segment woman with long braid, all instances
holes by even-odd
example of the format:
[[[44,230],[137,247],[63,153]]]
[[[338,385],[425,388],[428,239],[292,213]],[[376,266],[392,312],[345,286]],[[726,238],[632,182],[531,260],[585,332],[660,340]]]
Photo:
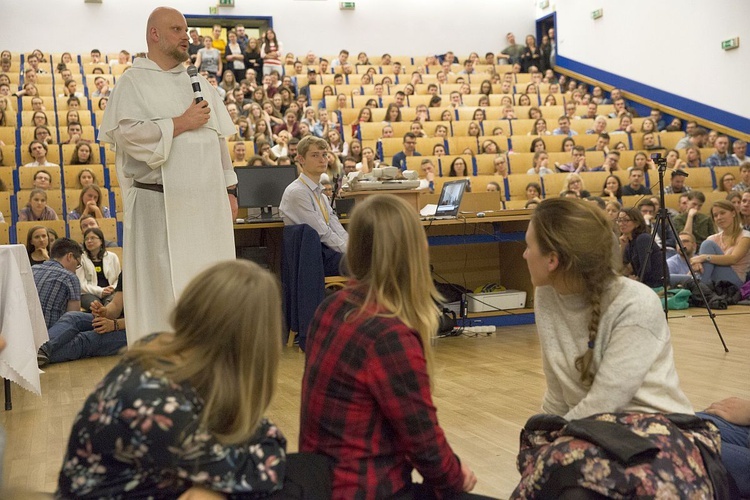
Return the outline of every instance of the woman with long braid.
[[[674,364],[669,330],[657,295],[643,284],[621,276],[612,263],[616,246],[610,237],[612,226],[605,212],[584,201],[557,198],[543,201],[534,212],[526,236],[527,249],[524,254],[536,292],[535,310],[547,387],[542,406],[543,412],[574,420],[604,412],[693,413],[692,406],[682,391]]]
[[[527,249],[524,253],[535,289],[535,310],[547,387],[542,404],[544,414],[530,417],[522,431],[517,465],[522,477],[510,499],[550,498],[565,500],[614,498],[734,498],[719,455],[720,437],[716,427],[697,418],[680,387],[673,359],[669,329],[657,295],[644,284],[619,275],[618,247],[609,217],[595,205],[580,200],[558,198],[542,201],[534,211],[526,236]]]

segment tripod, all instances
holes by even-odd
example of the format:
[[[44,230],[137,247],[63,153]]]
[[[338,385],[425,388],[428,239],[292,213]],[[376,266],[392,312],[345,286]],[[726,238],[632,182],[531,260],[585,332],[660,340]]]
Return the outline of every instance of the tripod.
[[[642,282],[655,241],[658,227],[662,244],[666,246],[667,236],[667,224],[675,236],[679,251],[684,256],[688,255],[673,224],[665,203],[664,176],[666,169],[666,159],[662,158],[660,154],[653,154],[652,159],[657,166],[659,177],[659,193],[660,207],[655,217],[655,223],[647,253],[638,278]],[[669,320],[669,309],[667,297],[667,292],[669,285],[669,276],[666,251],[662,251],[662,282],[664,293],[664,310],[667,321]],[[713,313],[702,289],[698,286],[699,292],[715,330],[723,346],[725,352],[730,352],[715,320],[716,315]],[[687,265],[693,282],[699,282],[691,265]],[[688,176],[687,172],[683,172],[684,176]]]

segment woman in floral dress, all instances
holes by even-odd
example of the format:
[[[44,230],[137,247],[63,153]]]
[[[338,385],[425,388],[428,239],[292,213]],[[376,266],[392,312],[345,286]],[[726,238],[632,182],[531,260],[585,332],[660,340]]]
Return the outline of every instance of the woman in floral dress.
[[[87,400],[74,422],[58,483],[57,498],[175,498],[193,487],[246,497],[263,496],[282,488],[286,468],[285,439],[279,430],[263,417],[274,393],[282,330],[279,287],[272,275],[251,262],[238,260],[218,264],[200,274],[187,287],[172,314],[173,333],[155,333],[132,347],[121,362],[108,373]]]

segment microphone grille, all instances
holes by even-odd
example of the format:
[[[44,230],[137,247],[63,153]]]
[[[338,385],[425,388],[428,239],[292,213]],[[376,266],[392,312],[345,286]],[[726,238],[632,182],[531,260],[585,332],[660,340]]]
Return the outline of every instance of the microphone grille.
[[[187,67],[187,72],[190,77],[196,76],[198,74],[198,70],[195,65],[191,65]]]

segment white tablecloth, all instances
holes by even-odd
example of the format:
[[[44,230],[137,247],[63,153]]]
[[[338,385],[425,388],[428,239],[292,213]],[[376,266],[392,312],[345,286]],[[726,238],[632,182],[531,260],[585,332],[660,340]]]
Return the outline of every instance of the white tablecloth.
[[[49,339],[26,249],[23,245],[0,245],[0,331],[7,342],[7,347],[0,354],[0,376],[14,382],[23,388],[41,396],[40,376],[36,356],[38,348]]]

